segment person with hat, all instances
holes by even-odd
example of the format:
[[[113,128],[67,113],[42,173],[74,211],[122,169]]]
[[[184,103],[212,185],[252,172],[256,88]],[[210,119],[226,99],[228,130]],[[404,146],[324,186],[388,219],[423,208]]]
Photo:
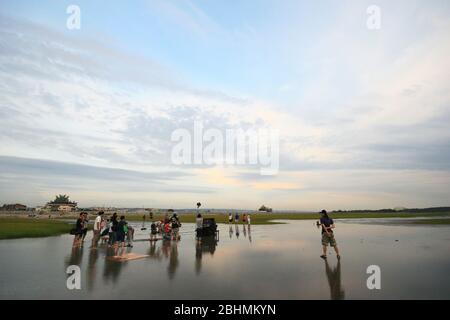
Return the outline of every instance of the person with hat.
[[[320,257],[324,259],[328,258],[327,257],[327,249],[328,245],[332,246],[334,249],[336,253],[338,259],[340,259],[340,254],[334,236],[333,230],[331,230],[335,228],[334,222],[328,215],[325,209],[320,212],[321,216],[320,221],[320,225],[322,228],[322,239],[323,253]]]

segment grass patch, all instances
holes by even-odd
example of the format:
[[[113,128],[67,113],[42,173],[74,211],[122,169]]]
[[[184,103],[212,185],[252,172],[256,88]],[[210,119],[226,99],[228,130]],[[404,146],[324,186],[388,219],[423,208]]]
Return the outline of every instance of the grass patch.
[[[359,213],[331,213],[330,217],[334,219],[349,219],[372,218],[404,218],[427,217],[437,216],[435,217],[450,216],[450,213],[444,213],[440,212],[423,214],[425,213],[406,213],[402,212],[394,213],[369,213],[361,212]],[[259,225],[260,224],[280,224],[279,220],[318,220],[321,216],[317,213],[307,213],[303,214],[295,213],[280,214],[276,213],[258,213],[256,214],[251,214],[251,224]],[[205,218],[215,218],[217,223],[228,223],[228,214],[201,214]],[[179,215],[181,222],[191,223],[195,222],[196,215],[194,214],[187,214]],[[142,221],[142,215],[129,215],[125,217],[130,221]],[[154,220],[159,220],[163,219],[164,215],[154,215]],[[275,219],[278,222],[274,222]]]
[[[411,222],[414,224],[427,225],[450,225],[450,219],[425,219],[423,220],[419,220]]]
[[[0,239],[29,238],[53,236],[68,233],[72,227],[66,222],[54,220],[42,219],[43,220],[26,218],[0,218]]]

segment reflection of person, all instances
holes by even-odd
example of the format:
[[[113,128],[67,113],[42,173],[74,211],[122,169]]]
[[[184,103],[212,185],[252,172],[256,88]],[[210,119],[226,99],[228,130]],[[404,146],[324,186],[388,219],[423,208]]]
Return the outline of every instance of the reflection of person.
[[[248,238],[250,242],[252,242],[251,231],[251,227],[252,226],[248,225]]]
[[[236,223],[235,228],[236,237],[239,238],[239,234],[240,234],[238,223],[237,225]]]
[[[178,249],[177,244],[179,244],[175,241],[174,241],[170,243],[171,248],[170,253],[168,269],[167,268],[169,279],[173,279],[175,275],[176,271],[177,268],[179,264],[178,253]]]
[[[243,230],[244,237],[248,236],[247,235],[246,225],[244,223]]]
[[[342,290],[341,279],[341,269],[340,260],[338,260],[337,265],[334,269],[331,269],[327,260],[325,260],[325,268],[328,281],[330,289],[330,298],[333,300],[341,300],[345,298],[345,293],[343,289]]]
[[[92,291],[94,287],[96,272],[96,263],[98,259],[98,251],[96,250],[92,250],[89,254],[88,264],[87,273],[87,287],[88,291]]]
[[[214,254],[216,249],[217,243],[218,242],[216,238],[212,236],[207,236],[209,237],[204,237],[202,242],[197,242],[196,244],[195,257],[196,255],[195,269],[197,274],[199,274],[201,270],[202,264],[202,257],[204,252],[208,252],[212,257]]]
[[[333,230],[331,230],[335,228],[334,222],[328,215],[326,211],[327,210],[322,210],[321,213],[320,223],[322,227],[322,241],[323,253],[320,258],[326,259],[327,257],[327,248],[328,244],[333,247],[337,255],[337,258],[340,259],[340,254],[334,236]]]
[[[229,234],[231,240],[233,233],[233,229],[231,224],[229,227]]]

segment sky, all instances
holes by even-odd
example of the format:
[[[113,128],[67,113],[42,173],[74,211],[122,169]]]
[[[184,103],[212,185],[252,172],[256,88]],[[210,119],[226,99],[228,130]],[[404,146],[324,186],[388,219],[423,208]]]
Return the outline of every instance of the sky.
[[[0,203],[21,203],[31,206],[43,205],[57,194],[67,194],[82,207],[93,206],[191,208],[199,201],[207,208],[235,208],[256,209],[263,204],[276,209],[317,210],[445,206],[450,204],[450,2],[443,0],[350,1],[250,0],[246,1],[204,0],[60,1],[0,0]],[[173,163],[172,153],[175,143],[171,138],[176,129],[193,131],[195,121],[224,135],[227,130],[268,129],[278,132],[279,168],[275,175],[261,175],[260,166],[251,164],[195,165]],[[80,8],[80,29],[67,28],[70,4]],[[373,13],[367,11],[372,4],[379,9],[379,29],[367,27]]]

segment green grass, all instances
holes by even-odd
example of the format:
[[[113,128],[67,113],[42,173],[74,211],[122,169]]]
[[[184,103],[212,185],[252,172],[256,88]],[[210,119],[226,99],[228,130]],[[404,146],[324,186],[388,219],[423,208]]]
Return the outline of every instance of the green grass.
[[[412,224],[429,225],[449,225],[450,223],[450,219],[426,219],[422,220],[413,221]]]
[[[348,219],[371,218],[404,218],[427,217],[433,217],[450,216],[450,213],[411,213],[398,212],[394,213],[369,213],[362,212],[358,213],[333,213],[329,216],[334,219]],[[321,216],[317,213],[307,213],[303,214],[295,213],[280,214],[270,213],[258,213],[256,214],[251,214],[251,224],[259,225],[260,224],[278,224],[284,222],[278,222],[281,220],[318,220]],[[203,218],[215,218],[217,223],[228,223],[228,214],[203,214]],[[195,214],[180,215],[181,222],[195,222]],[[130,221],[142,221],[142,215],[129,215],[125,218]],[[154,220],[161,220],[164,215],[155,215]]]
[[[42,219],[43,220],[24,218],[0,218],[0,239],[29,238],[40,237],[53,236],[61,234],[68,233],[72,227],[66,222],[54,220]]]

